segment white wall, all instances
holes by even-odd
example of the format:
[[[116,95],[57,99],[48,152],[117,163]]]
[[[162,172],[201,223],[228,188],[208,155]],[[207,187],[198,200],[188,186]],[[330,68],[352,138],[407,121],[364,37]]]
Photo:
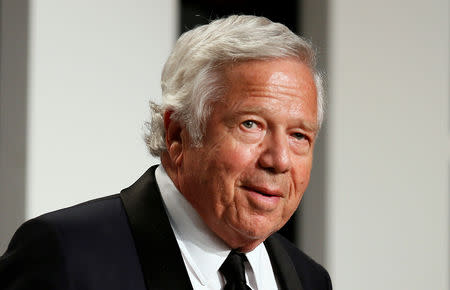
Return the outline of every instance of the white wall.
[[[329,5],[328,41],[329,115],[328,139],[326,153],[328,157],[326,210],[327,214],[327,263],[336,289],[449,289],[449,157],[449,0],[420,1],[416,0],[370,1],[330,0]]]
[[[142,123],[149,116],[148,98],[160,96],[160,71],[176,38],[176,16],[175,1],[79,1],[47,1],[31,1],[30,12],[30,22],[28,130],[28,152],[29,163],[27,175],[27,219],[47,211],[102,195],[117,193],[136,180],[153,161],[146,152],[142,137]]]
[[[128,1],[90,0],[40,0],[29,1],[28,52],[26,127],[26,159],[25,219],[97,197],[117,193],[132,183],[152,164],[156,162],[147,152],[142,138],[144,121],[149,117],[148,100],[160,97],[160,71],[176,39],[178,11],[177,0],[164,1],[152,0]],[[0,236],[2,251],[13,233],[3,232]],[[2,191],[9,191],[7,184],[2,186]],[[12,96],[2,96],[2,100],[14,97]],[[0,209],[7,207],[7,203],[2,203]],[[10,9],[7,4],[1,10]],[[2,77],[9,72],[2,71]],[[11,11],[1,11],[5,14]]]

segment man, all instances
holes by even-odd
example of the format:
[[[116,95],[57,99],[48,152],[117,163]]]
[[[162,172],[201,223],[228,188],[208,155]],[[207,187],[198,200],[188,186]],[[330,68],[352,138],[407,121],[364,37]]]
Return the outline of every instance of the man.
[[[181,36],[164,67],[161,80],[163,100],[161,105],[151,104],[153,112],[146,141],[151,154],[161,157],[161,165],[150,168],[135,184],[118,194],[47,214],[27,222],[15,233],[6,253],[0,258],[0,289],[331,289],[330,278],[325,270],[275,232],[283,226],[295,211],[307,186],[312,163],[314,143],[322,120],[323,100],[320,77],[314,67],[314,54],[309,44],[282,25],[261,17],[247,16],[231,16],[191,30]]]

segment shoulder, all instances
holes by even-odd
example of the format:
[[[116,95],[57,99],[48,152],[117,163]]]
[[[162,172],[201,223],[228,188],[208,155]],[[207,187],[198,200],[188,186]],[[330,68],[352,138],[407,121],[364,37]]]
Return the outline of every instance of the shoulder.
[[[72,230],[85,233],[89,228],[96,227],[100,224],[112,218],[117,218],[117,214],[124,210],[121,205],[120,196],[117,194],[82,203],[74,206],[47,213],[27,221],[21,225],[14,235],[9,245],[7,253],[10,249],[18,244],[26,244],[29,240],[33,241],[37,238],[60,236],[62,238],[62,234],[66,234]]]
[[[68,289],[69,277],[74,273],[85,273],[77,277],[90,277],[90,273],[95,273],[99,276],[106,275],[122,269],[124,260],[138,260],[127,218],[119,194],[116,194],[45,214],[24,223],[15,233],[4,255],[0,257],[0,289],[9,289],[15,285],[25,285],[16,289],[26,289],[30,285],[36,285],[38,289]],[[86,283],[77,278],[77,283]],[[118,247],[122,251],[117,251]]]
[[[293,263],[297,273],[302,282],[303,287],[306,289],[332,289],[331,279],[326,269],[302,251],[298,249],[295,245],[281,235],[277,233],[273,235],[272,234],[271,238],[278,241],[279,243],[284,249],[290,258]]]
[[[77,205],[47,213],[32,220],[40,221],[47,224],[56,226],[60,229],[69,228],[72,226],[77,227],[83,226],[88,227],[94,226],[107,220],[117,218],[118,214],[124,213],[124,211],[119,194],[107,196],[100,198],[91,200]]]
[[[64,259],[62,254],[59,248],[59,244],[53,230],[42,221],[38,219],[32,219],[23,224],[15,233],[4,255],[0,257],[0,289],[26,289],[32,285],[39,289],[50,289],[67,288],[68,284],[65,278]],[[43,277],[48,277],[44,281]]]
[[[52,237],[69,253],[84,252],[100,250],[102,242],[108,241],[112,243],[118,240],[122,240],[130,234],[127,217],[119,193],[85,202],[74,206],[62,209],[45,214],[25,222],[17,231],[13,237],[8,248],[8,251],[17,244],[26,244],[29,238],[34,239],[40,238],[47,239]]]
[[[23,241],[23,239],[17,240],[24,235],[30,235],[34,236],[41,232],[51,233],[59,238],[63,242],[70,243],[70,239],[77,235],[81,235],[91,238],[102,234],[106,234],[109,229],[113,227],[117,228],[117,224],[122,220],[122,224],[126,224],[126,215],[121,202],[119,194],[108,196],[92,200],[73,206],[47,213],[32,219],[26,222],[19,228],[11,241],[10,246],[14,245],[17,242]]]

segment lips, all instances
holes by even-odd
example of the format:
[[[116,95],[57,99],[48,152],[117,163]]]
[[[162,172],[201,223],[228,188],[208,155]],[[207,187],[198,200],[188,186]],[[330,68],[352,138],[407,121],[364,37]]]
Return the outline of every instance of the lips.
[[[245,190],[250,191],[252,191],[260,194],[264,196],[271,197],[282,197],[283,195],[280,190],[274,189],[269,189],[268,187],[253,185],[244,185],[246,186],[242,186]]]
[[[281,191],[277,189],[270,188],[265,186],[253,185],[245,185],[240,187],[248,194],[242,195],[246,197],[248,202],[252,209],[260,213],[264,213],[271,212],[279,208],[283,195]]]

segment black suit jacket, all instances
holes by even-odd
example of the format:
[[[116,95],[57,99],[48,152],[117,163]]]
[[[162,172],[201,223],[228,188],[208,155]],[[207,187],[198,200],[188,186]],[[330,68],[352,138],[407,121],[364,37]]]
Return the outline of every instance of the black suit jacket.
[[[131,289],[135,290],[156,289],[192,289],[187,271],[163,205],[160,193],[154,177],[155,167],[151,167],[136,183],[118,194],[94,200],[65,209],[46,214],[25,223],[17,230],[10,243],[6,252],[0,259],[0,289],[62,289],[79,290],[101,289],[116,290]],[[296,290],[331,289],[329,273],[277,233],[268,238],[265,242],[275,274],[282,288]]]

